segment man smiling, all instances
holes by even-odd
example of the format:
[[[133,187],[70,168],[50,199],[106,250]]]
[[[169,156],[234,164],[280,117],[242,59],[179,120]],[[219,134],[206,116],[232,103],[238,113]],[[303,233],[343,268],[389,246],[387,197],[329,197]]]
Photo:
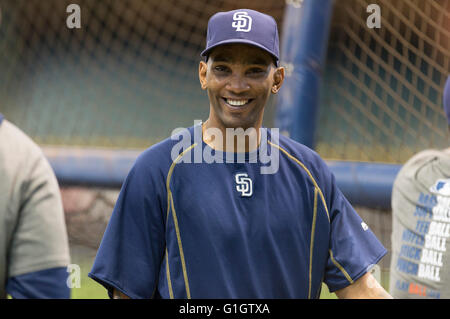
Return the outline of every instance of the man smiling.
[[[277,130],[261,129],[265,105],[270,95],[279,92],[284,80],[284,69],[279,66],[279,50],[277,24],[272,17],[252,10],[242,9],[214,14],[209,21],[206,49],[201,53],[206,59],[198,64],[201,88],[207,91],[210,103],[208,121],[187,129],[189,137],[199,131],[202,138],[172,154],[177,144],[174,139],[167,139],[153,146],[140,155],[124,183],[100,247],[90,277],[107,287],[110,297],[124,298],[319,298],[322,281],[341,298],[386,298],[390,297],[369,273],[370,268],[386,254],[385,250],[338,189],[333,176],[323,161],[314,151],[285,137],[277,136]],[[278,170],[262,175],[260,156],[265,153],[278,154]],[[198,150],[227,160],[213,163],[191,161]],[[233,160],[240,155],[244,162]]]
[[[225,44],[205,50],[203,54],[208,56],[208,62],[201,61],[199,67],[199,77],[202,88],[207,90],[210,103],[210,116],[203,126],[206,140],[209,140],[208,129],[217,127],[222,133],[223,140],[209,143],[216,149],[222,149],[226,142],[226,128],[233,128],[252,129],[248,140],[256,139],[259,145],[260,138],[258,130],[262,125],[264,108],[271,93],[277,93],[282,84],[284,77],[284,68],[278,67],[274,64],[275,57],[260,48],[246,44],[237,44]],[[258,145],[248,142],[245,150],[249,151]],[[238,143],[231,141],[235,149],[229,151],[237,151]]]
[[[252,127],[261,127],[263,118],[264,109],[271,92],[276,93],[281,86],[284,78],[284,68],[276,67],[271,56],[261,49],[244,44],[226,44],[212,49],[207,62],[200,61],[199,72],[202,89],[207,89],[210,102],[210,115],[207,127],[216,127],[222,130],[229,127],[241,127],[245,129]]]

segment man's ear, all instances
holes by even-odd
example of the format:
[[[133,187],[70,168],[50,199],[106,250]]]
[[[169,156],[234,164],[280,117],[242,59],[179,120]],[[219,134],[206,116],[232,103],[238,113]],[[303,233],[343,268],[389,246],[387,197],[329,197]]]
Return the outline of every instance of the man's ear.
[[[201,86],[201,87],[203,90],[207,89],[206,81],[207,67],[207,63],[203,62],[205,61],[200,61],[199,66],[199,78]]]
[[[273,94],[276,94],[280,89],[284,81],[285,75],[285,71],[284,67],[278,67],[275,71],[273,75],[273,81],[272,90],[271,90]]]

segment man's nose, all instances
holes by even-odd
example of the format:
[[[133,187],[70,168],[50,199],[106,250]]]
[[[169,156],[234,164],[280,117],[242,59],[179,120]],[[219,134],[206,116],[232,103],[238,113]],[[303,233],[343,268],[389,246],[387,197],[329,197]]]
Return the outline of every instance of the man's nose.
[[[244,76],[236,73],[231,76],[227,84],[227,89],[232,92],[237,94],[242,93],[250,89],[250,87]]]

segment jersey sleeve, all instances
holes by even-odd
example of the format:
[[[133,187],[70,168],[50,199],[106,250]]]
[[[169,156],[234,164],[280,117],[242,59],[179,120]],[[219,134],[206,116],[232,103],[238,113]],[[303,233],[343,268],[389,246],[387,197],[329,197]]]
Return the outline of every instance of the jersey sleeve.
[[[324,280],[331,292],[344,288],[358,279],[370,270],[372,266],[376,265],[379,261],[387,252],[387,251],[357,213],[336,185],[334,177],[330,172],[328,191],[329,196],[330,228],[330,235],[329,252]]]
[[[13,299],[70,299],[70,289],[67,283],[68,276],[67,267],[58,267],[24,274],[9,278],[6,285],[6,291]]]
[[[28,154],[28,164],[23,166],[21,173],[24,176],[20,185],[16,187],[20,202],[17,220],[9,246],[9,261],[7,278],[37,271],[58,267],[66,267],[70,262],[69,248],[63,209],[59,188],[56,178],[48,162],[41,151],[37,150]]]
[[[157,166],[149,160],[140,156],[126,178],[123,185],[103,237],[92,268],[88,276],[100,283],[108,290],[108,294],[112,298],[112,290],[117,289],[131,298],[152,298],[157,286],[157,280],[165,246],[165,229],[161,196],[161,192],[164,188],[163,178],[157,178],[158,170],[151,165]]]

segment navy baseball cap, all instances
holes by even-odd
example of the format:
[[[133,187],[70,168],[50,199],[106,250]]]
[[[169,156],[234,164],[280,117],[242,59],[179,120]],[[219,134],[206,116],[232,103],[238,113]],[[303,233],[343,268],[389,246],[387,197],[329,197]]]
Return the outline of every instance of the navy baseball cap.
[[[443,98],[443,102],[444,110],[446,114],[448,124],[450,125],[450,76],[447,77],[446,83],[444,87]]]
[[[200,55],[207,57],[211,50],[220,45],[236,43],[247,44],[255,46],[266,51],[274,57],[277,65],[279,60],[279,40],[277,24],[273,17],[254,10],[246,9],[240,9],[226,12],[219,12],[213,15],[209,20],[208,24],[206,48]]]

